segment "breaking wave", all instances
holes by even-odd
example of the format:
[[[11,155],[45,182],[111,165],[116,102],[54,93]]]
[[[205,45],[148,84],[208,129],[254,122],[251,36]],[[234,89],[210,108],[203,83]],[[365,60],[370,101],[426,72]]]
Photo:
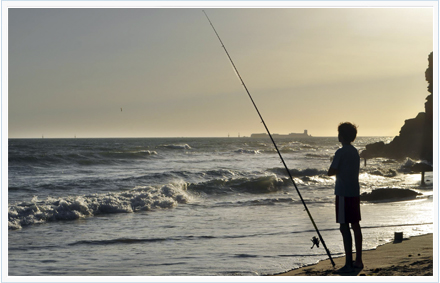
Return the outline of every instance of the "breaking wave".
[[[165,144],[167,145],[162,145],[158,146],[159,148],[174,149],[192,149],[190,148],[192,147],[187,144]]]
[[[239,149],[235,151],[235,153],[246,154],[257,154],[261,152],[258,150],[251,150],[243,149]]]
[[[385,170],[377,168],[370,171],[369,174],[374,175],[386,177],[394,177],[398,174],[396,170],[392,169]]]
[[[188,186],[188,190],[197,194],[203,193],[208,195],[213,194],[220,194],[243,193],[259,194],[280,191],[285,184],[283,180],[279,178],[275,175],[270,175],[264,176],[250,178],[244,177],[240,177],[232,179],[228,178],[221,178],[199,183],[190,183]]]
[[[322,176],[326,176],[327,174],[327,170],[312,168],[308,168],[304,169],[289,169],[290,174],[294,177],[303,177]],[[280,168],[275,168],[269,169],[269,171],[282,175],[287,175],[285,168],[279,167]]]
[[[167,185],[160,188],[145,187],[123,192],[77,196],[71,196],[63,198],[56,198],[48,197],[46,200],[40,201],[35,197],[29,202],[22,202],[8,207],[8,229],[19,229],[25,226],[59,220],[74,220],[101,214],[122,213],[130,213],[140,211],[148,211],[158,209],[168,209],[176,207],[177,205],[189,202],[189,197],[185,191],[186,185]]]

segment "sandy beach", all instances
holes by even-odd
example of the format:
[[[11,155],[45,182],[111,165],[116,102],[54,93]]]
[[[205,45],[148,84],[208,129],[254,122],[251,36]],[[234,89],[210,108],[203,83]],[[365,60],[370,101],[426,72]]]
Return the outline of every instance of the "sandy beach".
[[[433,235],[429,234],[405,239],[399,243],[388,243],[378,247],[374,250],[364,251],[363,256],[364,266],[363,270],[358,269],[351,273],[341,274],[334,272],[343,266],[345,259],[344,257],[334,258],[336,266],[333,270],[330,260],[322,261],[316,264],[293,270],[275,276],[433,276]]]

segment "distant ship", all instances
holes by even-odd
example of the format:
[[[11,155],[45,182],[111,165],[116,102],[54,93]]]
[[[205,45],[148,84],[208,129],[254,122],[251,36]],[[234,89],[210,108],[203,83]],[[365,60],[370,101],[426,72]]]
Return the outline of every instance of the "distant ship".
[[[271,134],[273,138],[292,138],[307,137],[311,137],[313,136],[309,135],[307,130],[303,130],[305,131],[302,133],[291,133],[286,135],[278,134]],[[252,133],[251,138],[263,138],[268,137],[268,134],[266,133],[260,133],[256,134],[253,134]]]

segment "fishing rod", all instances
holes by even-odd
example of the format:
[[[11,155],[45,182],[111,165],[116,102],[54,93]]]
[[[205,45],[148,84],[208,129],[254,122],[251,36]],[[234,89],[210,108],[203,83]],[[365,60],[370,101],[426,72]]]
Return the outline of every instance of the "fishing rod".
[[[242,84],[248,95],[264,126],[278,154],[291,180],[310,219],[318,235],[319,239],[323,245],[330,260],[334,268],[335,264],[328,249],[310,212],[292,176],[290,171],[287,166],[268,128],[249,91],[237,69],[232,59],[227,50],[220,37],[208,16],[204,10],[202,10],[214,31],[231,63],[235,72]],[[314,245],[320,243],[316,239],[316,237],[313,237],[312,241]]]

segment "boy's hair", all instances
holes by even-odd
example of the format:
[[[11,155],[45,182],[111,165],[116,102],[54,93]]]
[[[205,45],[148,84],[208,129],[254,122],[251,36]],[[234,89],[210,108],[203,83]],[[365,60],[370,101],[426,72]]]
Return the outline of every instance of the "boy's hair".
[[[345,141],[349,142],[353,142],[355,139],[357,135],[357,126],[351,123],[347,122],[343,123],[341,123],[338,127],[338,131],[340,135],[344,138]]]

